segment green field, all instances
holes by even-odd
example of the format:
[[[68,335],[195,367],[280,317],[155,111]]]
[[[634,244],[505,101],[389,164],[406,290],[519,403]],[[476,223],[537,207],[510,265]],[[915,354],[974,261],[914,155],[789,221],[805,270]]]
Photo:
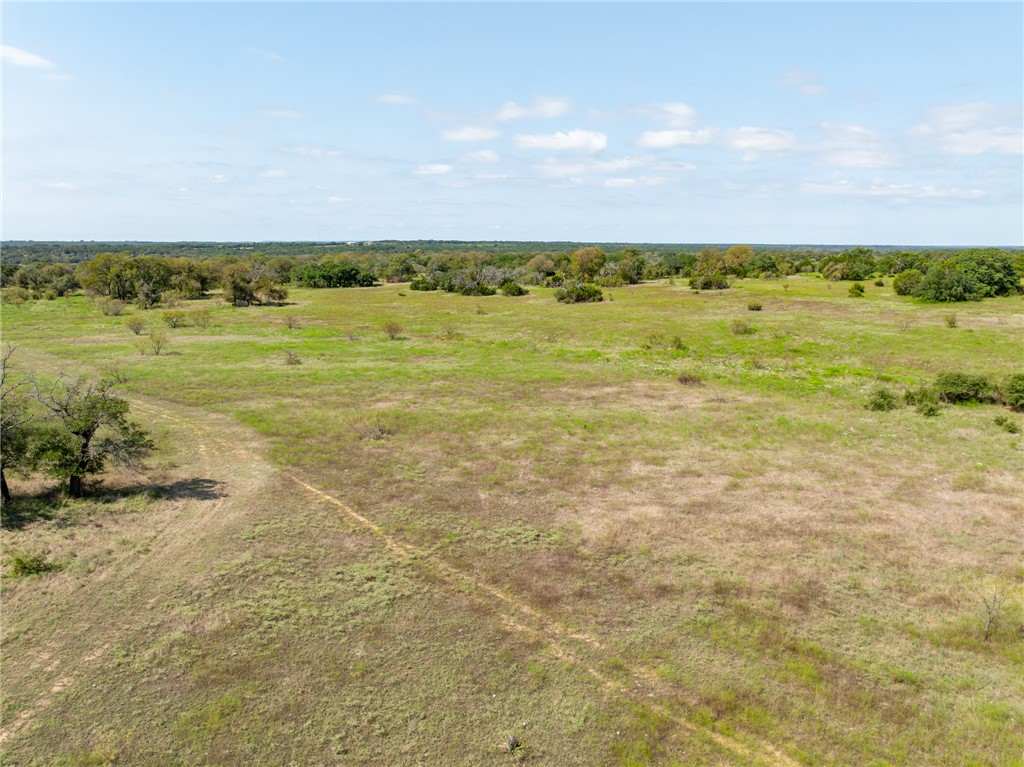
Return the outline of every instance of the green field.
[[[1024,765],[1024,438],[993,423],[1001,414],[1024,427],[1024,416],[994,404],[944,407],[939,416],[867,410],[868,395],[881,383],[899,394],[950,370],[986,374],[996,381],[1024,369],[1024,304],[1018,296],[957,305],[922,304],[869,284],[864,299],[847,296],[848,284],[801,275],[780,280],[740,280],[732,290],[699,293],[665,281],[606,291],[613,301],[562,306],[542,287],[521,298],[474,298],[391,285],[367,289],[293,290],[285,307],[233,308],[215,299],[186,304],[211,308],[211,326],[166,328],[157,311],[130,310],[170,337],[162,355],[140,354],[124,324],[81,296],[3,308],[3,337],[19,370],[97,374],[114,366],[132,374],[126,388],[136,420],[151,429],[158,445],[145,476],[110,471],[85,500],[69,500],[43,478],[10,480],[16,499],[4,509],[4,550],[41,553],[61,569],[29,577],[3,577],[2,763],[6,765],[686,765]],[[987,639],[984,630],[993,596],[1003,601]],[[381,328],[390,319],[404,328],[394,341]]]

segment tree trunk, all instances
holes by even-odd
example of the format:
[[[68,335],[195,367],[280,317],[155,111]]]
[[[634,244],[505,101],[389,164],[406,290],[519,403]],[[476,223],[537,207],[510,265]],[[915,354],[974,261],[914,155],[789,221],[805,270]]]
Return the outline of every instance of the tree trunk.
[[[2,496],[2,501],[6,502],[11,500],[11,496],[4,471],[1,467],[0,470],[0,496]]]
[[[78,476],[71,476],[69,483],[69,491],[71,496],[75,498],[82,497],[82,477]]]

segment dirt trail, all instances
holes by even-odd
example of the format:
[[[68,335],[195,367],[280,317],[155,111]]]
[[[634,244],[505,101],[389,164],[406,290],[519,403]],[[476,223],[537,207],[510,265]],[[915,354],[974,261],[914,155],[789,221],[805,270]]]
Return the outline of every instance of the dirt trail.
[[[251,474],[258,470],[262,474],[278,472],[316,498],[333,506],[347,517],[373,534],[391,552],[415,562],[497,612],[503,624],[512,631],[543,642],[557,658],[578,668],[600,682],[603,686],[633,700],[639,700],[686,731],[699,732],[746,763],[797,767],[798,763],[772,744],[748,735],[727,735],[689,720],[651,697],[682,700],[695,709],[701,704],[697,699],[665,684],[651,668],[638,664],[623,664],[637,683],[634,688],[612,678],[581,658],[571,645],[583,645],[585,650],[603,650],[602,641],[590,634],[572,630],[514,595],[508,593],[453,566],[438,556],[389,534],[379,525],[338,498],[285,469],[269,467],[264,458],[236,442],[232,444],[196,425],[203,421],[179,418],[164,407],[148,405],[140,408],[157,414],[194,434],[199,445],[206,439],[217,445],[219,457],[229,453],[246,463],[246,473]]]

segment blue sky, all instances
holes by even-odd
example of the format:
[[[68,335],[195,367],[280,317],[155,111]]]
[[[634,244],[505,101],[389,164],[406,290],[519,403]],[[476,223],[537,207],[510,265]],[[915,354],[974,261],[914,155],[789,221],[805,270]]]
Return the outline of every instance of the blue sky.
[[[1024,12],[1020,3],[433,4],[221,3],[149,4],[21,4],[3,4],[3,238],[10,239],[289,240],[442,239],[980,245],[1024,245],[1022,97],[1024,90]]]

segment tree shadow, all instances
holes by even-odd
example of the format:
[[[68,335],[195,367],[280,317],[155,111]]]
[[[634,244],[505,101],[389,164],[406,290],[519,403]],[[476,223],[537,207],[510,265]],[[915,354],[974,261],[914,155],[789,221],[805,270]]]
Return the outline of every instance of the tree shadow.
[[[71,498],[62,484],[31,495],[17,495],[0,508],[0,527],[7,529],[20,529],[34,522],[53,522],[60,526],[70,526],[97,511],[103,511],[104,507],[135,500],[182,500],[211,501],[226,497],[223,482],[207,478],[193,477],[166,483],[144,483],[104,488],[94,481],[88,485],[85,495],[79,499]]]

